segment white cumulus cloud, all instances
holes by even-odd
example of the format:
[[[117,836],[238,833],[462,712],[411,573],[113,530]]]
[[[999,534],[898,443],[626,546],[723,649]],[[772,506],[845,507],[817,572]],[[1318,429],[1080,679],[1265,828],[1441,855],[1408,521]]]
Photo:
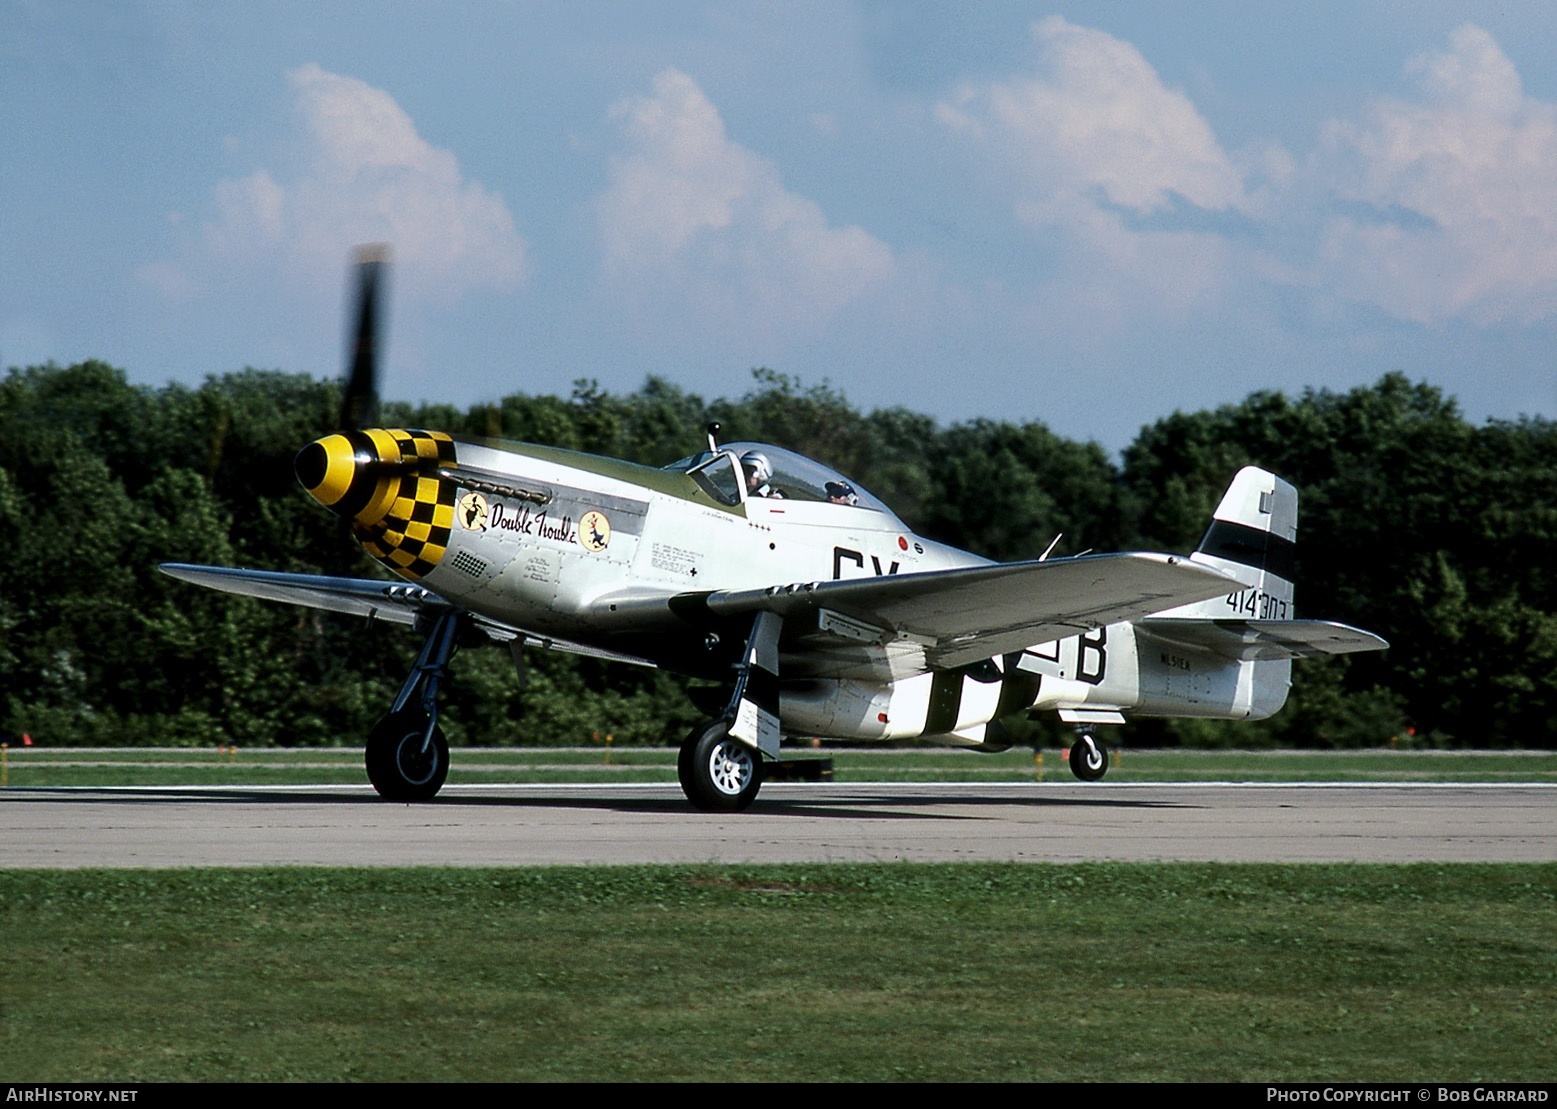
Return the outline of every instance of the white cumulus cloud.
[[[891,279],[895,265],[891,249],[859,227],[831,225],[818,204],[785,188],[775,164],[728,138],[720,113],[690,76],[670,68],[654,78],[651,95],[624,100],[611,109],[624,146],[611,165],[609,186],[597,202],[607,282],[641,311],[684,310],[706,325],[752,331],[777,339],[813,332],[840,309]]]
[[[1507,320],[1528,323],[1557,315],[1557,106],[1527,96],[1514,65],[1485,30],[1466,24],[1451,34],[1448,50],[1415,58],[1406,71],[1416,81],[1413,97],[1377,99],[1360,121],[1335,121],[1327,126],[1316,162],[1325,186],[1360,210],[1334,216],[1324,228],[1320,271],[1344,296],[1377,306],[1402,319],[1425,323],[1458,317],[1483,325]]]
[[[310,64],[288,73],[300,130],[294,145],[301,155],[285,165],[260,168],[245,176],[221,180],[214,190],[214,215],[202,225],[198,257],[185,265],[253,266],[279,257],[286,270],[335,282],[352,244],[370,241],[392,242],[409,289],[447,300],[473,288],[513,288],[526,277],[526,247],[501,196],[464,177],[455,155],[426,141],[408,116],[388,92]],[[175,288],[176,263],[147,266],[143,276],[164,289]]]
[[[1217,211],[1246,207],[1242,178],[1188,97],[1164,85],[1159,75],[1134,46],[1097,30],[1081,27],[1055,16],[1034,24],[1032,30],[1038,49],[1036,73],[1007,80],[960,86],[952,98],[936,107],[941,121],[1008,154],[1021,174],[1019,211],[1035,224],[1070,217],[1076,200],[1101,195],[1107,203],[1143,215],[1172,207],[1177,197],[1201,209]]]
[[[1215,232],[1163,223],[1161,218],[1187,212],[1213,218],[1254,216],[1256,207],[1241,173],[1186,94],[1171,88],[1132,44],[1056,16],[1032,24],[1036,55],[1031,72],[989,82],[965,82],[935,108],[936,118],[994,173],[1021,223],[1059,238],[1062,268],[1043,293],[1045,313],[1080,311],[1093,321],[1147,312],[1181,313],[1213,293],[1229,279],[1237,249]],[[1280,163],[1279,150],[1262,154],[1267,164]]]

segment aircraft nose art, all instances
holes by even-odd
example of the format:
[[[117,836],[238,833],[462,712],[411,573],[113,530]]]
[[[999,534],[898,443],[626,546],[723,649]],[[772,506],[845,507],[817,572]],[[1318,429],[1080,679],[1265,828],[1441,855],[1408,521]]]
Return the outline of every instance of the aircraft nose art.
[[[454,482],[439,476],[439,471],[456,467],[455,445],[450,437],[442,433],[403,429],[370,429],[329,435],[305,446],[293,462],[296,475],[308,494],[350,523],[354,534],[370,554],[404,577],[418,580],[437,566],[448,547],[453,524],[457,488]]]

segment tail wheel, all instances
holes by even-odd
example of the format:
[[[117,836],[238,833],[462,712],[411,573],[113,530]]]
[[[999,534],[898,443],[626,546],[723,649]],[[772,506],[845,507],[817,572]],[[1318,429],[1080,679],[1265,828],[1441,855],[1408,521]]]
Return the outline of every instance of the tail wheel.
[[[1070,768],[1075,776],[1082,781],[1092,782],[1100,780],[1106,773],[1109,763],[1107,750],[1096,742],[1092,734],[1084,733],[1078,737],[1070,750],[1068,760]]]
[[[434,725],[430,737],[427,732],[428,717],[420,711],[403,711],[383,717],[370,733],[365,750],[365,762],[369,780],[381,797],[396,801],[419,801],[432,799],[438,792],[446,779],[449,765],[448,745],[440,727]]]
[[[762,774],[761,754],[740,741],[729,736],[726,723],[719,722],[696,730],[683,743],[678,759],[678,774],[685,796],[696,809],[707,812],[735,812],[744,810],[751,804],[760,789]]]

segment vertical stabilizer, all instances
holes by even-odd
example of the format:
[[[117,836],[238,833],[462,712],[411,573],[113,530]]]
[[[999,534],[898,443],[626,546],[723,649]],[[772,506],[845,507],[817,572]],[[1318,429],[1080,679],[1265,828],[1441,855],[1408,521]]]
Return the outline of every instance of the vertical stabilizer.
[[[1225,599],[1216,599],[1178,611],[1174,615],[1266,619],[1293,619],[1293,585],[1297,528],[1297,492],[1294,486],[1262,468],[1246,467],[1237,474],[1222,498],[1192,560],[1234,574],[1244,587],[1233,612]]]

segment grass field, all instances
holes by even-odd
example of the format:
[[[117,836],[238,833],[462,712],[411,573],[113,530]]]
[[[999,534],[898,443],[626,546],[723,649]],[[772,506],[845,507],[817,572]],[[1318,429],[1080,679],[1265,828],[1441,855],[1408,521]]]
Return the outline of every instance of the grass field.
[[[0,871],[0,1071],[9,1081],[358,1080],[931,1080],[1554,1081],[1557,1070],[1557,865],[1281,866],[1102,864],[373,870]]]
[[[1454,752],[1375,750],[1351,751],[1251,751],[1115,750],[1108,781],[1228,781],[1245,782],[1332,781],[1557,782],[1557,751]],[[84,749],[31,747],[6,750],[2,780],[10,786],[365,784],[359,748],[271,749]],[[449,783],[676,782],[675,752],[667,748],[465,748],[452,752]],[[795,756],[832,758],[836,781],[1072,781],[1062,751],[1017,749],[994,755],[952,750],[829,749],[797,752]]]

